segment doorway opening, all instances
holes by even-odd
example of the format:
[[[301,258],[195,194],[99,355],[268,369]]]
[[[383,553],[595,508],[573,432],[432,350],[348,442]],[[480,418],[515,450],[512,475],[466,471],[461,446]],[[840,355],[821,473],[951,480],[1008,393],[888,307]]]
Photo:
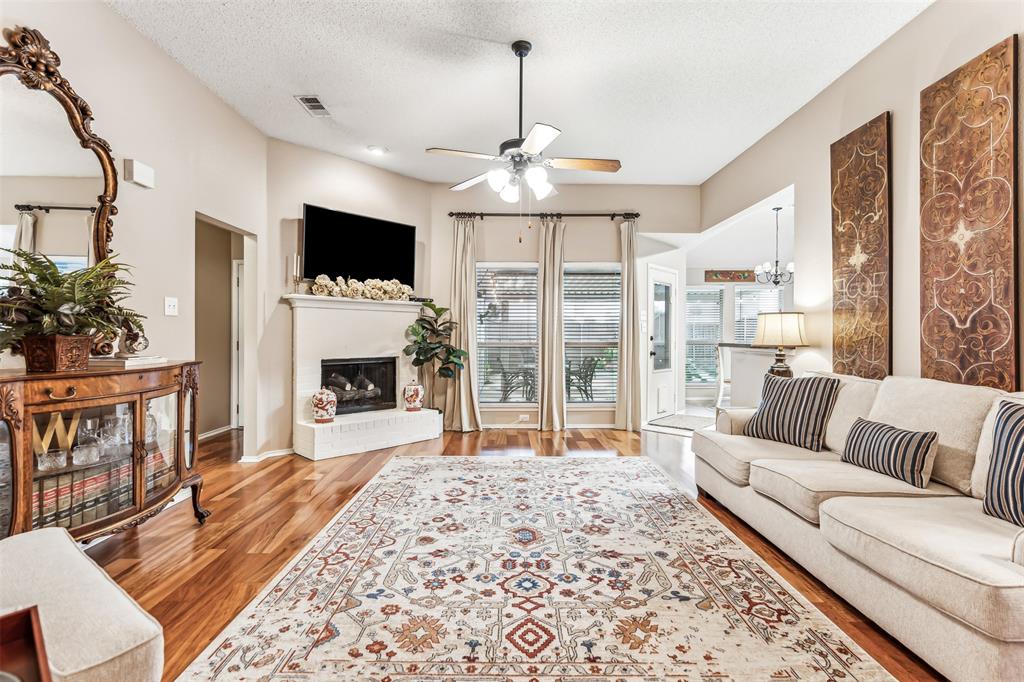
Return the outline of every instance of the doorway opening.
[[[200,441],[234,429],[243,429],[247,422],[246,412],[254,406],[255,374],[245,361],[255,357],[251,341],[254,335],[245,333],[247,326],[254,318],[255,295],[251,292],[254,282],[255,236],[197,212],[195,222],[195,355],[201,362],[198,426]],[[250,451],[247,447],[255,434],[243,432],[243,452]]]
[[[689,418],[679,423],[713,422],[719,410],[726,407],[754,407],[759,403],[764,374],[773,361],[773,349],[752,347],[759,313],[793,310],[793,282],[778,287],[757,280],[754,266],[776,258],[775,217],[774,207],[780,207],[779,220],[778,260],[784,265],[794,260],[794,186],[789,186],[705,231],[687,247],[684,303],[686,320],[684,342],[686,399],[681,412]]]

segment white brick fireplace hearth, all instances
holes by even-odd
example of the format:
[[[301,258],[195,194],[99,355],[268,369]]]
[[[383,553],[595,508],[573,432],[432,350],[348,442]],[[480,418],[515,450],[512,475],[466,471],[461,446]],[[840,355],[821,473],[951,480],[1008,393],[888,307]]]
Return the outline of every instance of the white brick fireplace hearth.
[[[408,413],[402,408],[401,392],[406,383],[416,378],[416,371],[401,351],[406,344],[404,331],[417,317],[421,305],[413,302],[373,301],[291,294],[283,297],[291,305],[293,325],[293,448],[296,453],[313,460],[323,459],[395,446],[439,437],[442,431],[441,416],[435,409]],[[321,360],[335,358],[362,358],[366,357],[397,358],[396,397],[399,408],[337,415],[331,424],[317,424],[313,421],[310,400],[321,384]]]

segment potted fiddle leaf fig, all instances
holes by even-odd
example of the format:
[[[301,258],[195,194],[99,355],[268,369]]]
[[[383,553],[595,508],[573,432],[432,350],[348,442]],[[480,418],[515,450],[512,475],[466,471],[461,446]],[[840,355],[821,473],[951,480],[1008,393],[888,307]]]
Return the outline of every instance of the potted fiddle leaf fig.
[[[0,319],[0,349],[25,354],[26,370],[33,372],[87,370],[90,351],[97,340],[116,338],[122,332],[129,336],[143,335],[142,316],[122,304],[130,295],[131,282],[124,277],[128,267],[109,258],[84,268],[62,273],[54,261],[44,255],[28,251],[3,249],[13,255],[13,264],[0,264]]]
[[[420,369],[423,375],[424,383],[428,384],[426,392],[427,396],[433,397],[433,381],[435,376],[447,379],[455,378],[455,371],[464,369],[464,359],[468,356],[467,352],[450,344],[452,333],[457,324],[451,318],[449,309],[437,306],[429,301],[423,303],[420,314],[416,321],[406,329],[406,338],[409,343],[403,350],[404,354],[412,357],[412,365]]]

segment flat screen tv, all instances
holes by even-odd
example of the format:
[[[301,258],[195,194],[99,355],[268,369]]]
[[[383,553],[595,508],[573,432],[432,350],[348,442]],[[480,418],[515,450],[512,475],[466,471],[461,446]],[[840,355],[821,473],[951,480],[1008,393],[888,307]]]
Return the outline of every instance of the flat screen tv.
[[[396,279],[410,286],[414,286],[416,245],[415,226],[407,225],[304,204],[303,213],[302,271],[305,278],[312,279],[323,273],[334,279],[340,276],[362,280],[373,278],[384,280]]]

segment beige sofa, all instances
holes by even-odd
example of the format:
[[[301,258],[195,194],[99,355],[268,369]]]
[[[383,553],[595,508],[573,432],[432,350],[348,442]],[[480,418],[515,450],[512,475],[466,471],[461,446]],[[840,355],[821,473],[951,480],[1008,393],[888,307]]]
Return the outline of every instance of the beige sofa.
[[[78,547],[64,528],[44,528],[0,540],[0,614],[37,605],[43,638],[53,682],[156,682],[161,679],[163,664],[163,628]]]
[[[714,430],[696,431],[693,441],[698,487],[736,514],[881,627],[952,680],[1024,680],[1024,529],[981,512],[995,413],[1000,400],[1024,401],[1024,395],[917,378],[891,377],[879,382],[826,373],[843,382],[825,436],[826,451],[818,452],[741,435],[754,409],[723,411]],[[924,489],[839,461],[847,434],[858,416],[908,429],[938,432],[938,448],[930,485]]]

